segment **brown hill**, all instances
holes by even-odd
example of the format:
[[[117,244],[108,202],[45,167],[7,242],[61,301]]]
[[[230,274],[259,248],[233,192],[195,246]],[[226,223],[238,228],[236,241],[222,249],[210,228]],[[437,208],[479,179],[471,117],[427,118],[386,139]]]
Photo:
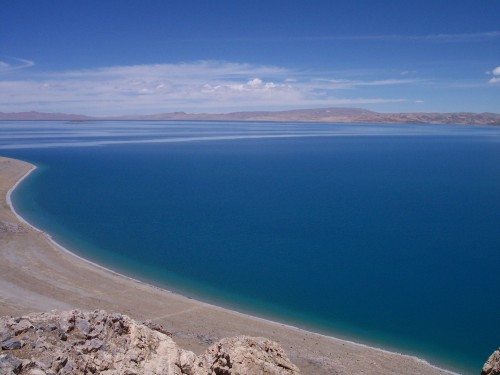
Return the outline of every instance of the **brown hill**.
[[[135,115],[104,117],[94,117],[71,114],[31,112],[11,113],[0,113],[0,120],[61,120],[74,121],[97,120],[216,120],[239,121],[282,121],[315,122],[364,123],[448,124],[467,125],[500,125],[500,114],[492,113],[476,113],[468,112],[446,113],[426,113],[422,112],[404,113],[380,113],[358,108],[320,108],[318,109],[305,109],[281,111],[256,111],[236,112],[221,114],[214,114],[202,113],[194,114],[182,112],[165,113],[148,115]]]
[[[88,116],[71,114],[57,113],[45,113],[33,111],[29,112],[6,113],[0,112],[0,120],[78,120],[92,120],[93,118]]]

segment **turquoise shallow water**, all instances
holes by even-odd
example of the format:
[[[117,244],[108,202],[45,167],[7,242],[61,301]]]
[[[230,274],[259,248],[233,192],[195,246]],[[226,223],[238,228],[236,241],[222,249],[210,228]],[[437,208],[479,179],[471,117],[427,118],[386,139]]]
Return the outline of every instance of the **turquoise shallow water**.
[[[371,125],[199,122],[132,122],[60,123],[0,122],[0,154],[33,162],[40,168],[14,192],[15,207],[29,221],[52,234],[59,242],[81,254],[117,270],[188,295],[302,327],[417,355],[441,366],[467,373],[478,373],[483,362],[500,343],[500,300],[498,296],[500,253],[500,128],[411,125]]]

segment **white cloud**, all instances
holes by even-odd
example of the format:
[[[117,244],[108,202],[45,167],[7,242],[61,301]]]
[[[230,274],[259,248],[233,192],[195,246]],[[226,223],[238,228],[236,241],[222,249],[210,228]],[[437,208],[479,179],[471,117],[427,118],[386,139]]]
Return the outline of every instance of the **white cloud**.
[[[492,31],[490,32],[468,33],[444,34],[432,34],[420,36],[394,36],[397,38],[404,40],[427,41],[448,42],[474,42],[478,41],[500,39],[500,31]]]
[[[322,82],[328,84],[324,88],[328,88],[328,85],[333,89],[351,89],[358,88],[364,86],[377,86],[400,85],[414,84],[422,81],[421,80],[415,79],[395,79],[373,80],[357,80],[335,79],[329,79],[321,78],[319,79],[315,79],[315,81]]]
[[[385,80],[381,80],[365,81],[355,82],[354,85],[357,86],[376,86],[395,85],[407,84],[414,83],[415,83],[419,80],[411,79],[387,79]]]
[[[281,67],[245,64],[231,62],[202,61],[190,63],[118,66],[58,72],[30,74],[28,78],[14,80],[0,79],[0,111],[7,112],[31,110],[80,113],[97,115],[134,114],[182,111],[193,112],[222,112],[252,108],[273,108],[342,105],[356,105],[398,102],[405,100],[400,98],[365,97],[356,91],[357,96],[340,98],[334,94],[335,90],[347,87],[360,90],[365,86],[380,86],[412,83],[416,80],[387,80],[355,81],[326,79],[316,80],[311,74]]]
[[[492,31],[488,32],[467,33],[414,35],[400,34],[364,35],[345,35],[315,36],[275,37],[271,38],[255,37],[229,37],[221,39],[228,42],[268,42],[278,43],[294,41],[305,42],[311,41],[318,42],[335,42],[340,41],[355,42],[360,41],[399,42],[403,42],[407,41],[411,42],[436,43],[464,43],[495,40],[500,39],[500,31]],[[221,38],[214,39],[208,38],[200,39],[186,39],[183,41],[211,42],[220,42]]]
[[[360,35],[356,36],[350,35],[344,35],[317,37],[304,37],[288,38],[288,40],[317,41],[365,41],[394,42],[402,42],[443,43],[466,43],[482,41],[487,41],[500,39],[500,31],[493,31],[489,32],[467,33],[443,34],[411,35],[399,34],[373,35]],[[275,41],[279,41],[281,39],[275,39]]]
[[[497,67],[490,72],[487,72],[495,76],[489,80],[489,83],[496,84],[496,83],[500,83],[500,66],[498,67]]]
[[[19,58],[8,58],[9,62],[5,61],[0,61],[0,73],[8,72],[9,71],[22,69],[31,67],[35,65],[36,64],[32,61],[28,60]]]
[[[248,85],[252,87],[257,87],[262,86],[263,82],[262,80],[258,78],[255,78],[248,81],[247,84]]]

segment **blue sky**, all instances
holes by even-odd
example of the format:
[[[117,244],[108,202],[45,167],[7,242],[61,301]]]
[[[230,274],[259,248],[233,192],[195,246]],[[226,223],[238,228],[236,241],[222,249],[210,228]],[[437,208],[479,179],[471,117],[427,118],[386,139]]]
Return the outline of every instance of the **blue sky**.
[[[192,112],[224,112],[261,109],[270,110],[335,106],[365,108],[382,112],[437,111],[500,112],[500,0],[427,1],[378,0],[284,1],[207,0],[193,1],[119,1],[5,0],[0,10],[0,112],[13,112],[30,110],[98,115],[135,114],[181,111]]]

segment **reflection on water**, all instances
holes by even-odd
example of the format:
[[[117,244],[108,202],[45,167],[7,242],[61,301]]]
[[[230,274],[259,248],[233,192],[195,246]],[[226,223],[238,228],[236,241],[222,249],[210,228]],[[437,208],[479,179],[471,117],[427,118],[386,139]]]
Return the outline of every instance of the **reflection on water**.
[[[500,127],[435,125],[365,124],[296,123],[244,122],[192,121],[121,121],[81,122],[77,123],[57,121],[0,121],[0,149],[99,146],[109,144],[155,143],[268,138],[332,137],[345,136],[432,136],[441,135],[490,137],[497,140],[500,134]]]

